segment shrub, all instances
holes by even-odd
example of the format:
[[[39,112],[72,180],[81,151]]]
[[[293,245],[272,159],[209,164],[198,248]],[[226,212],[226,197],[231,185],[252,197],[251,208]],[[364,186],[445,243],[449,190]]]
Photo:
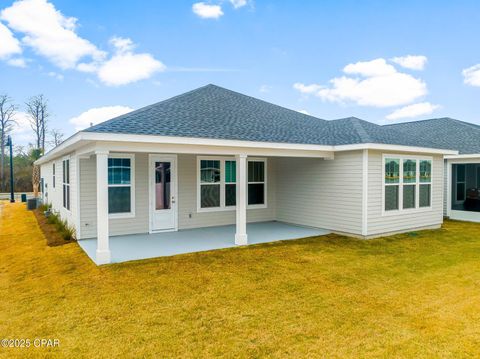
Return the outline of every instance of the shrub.
[[[38,206],[39,211],[43,213],[44,212],[48,210],[49,208],[50,207],[46,204],[42,204]]]
[[[75,238],[75,229],[68,224],[67,221],[63,220],[60,225],[61,228],[59,228],[60,233],[64,239],[68,241],[76,239]]]
[[[54,225],[64,240],[70,241],[71,240],[75,240],[75,229],[69,225],[67,221],[66,220],[62,220],[58,214],[53,213],[48,217],[47,218],[47,222],[50,224]]]

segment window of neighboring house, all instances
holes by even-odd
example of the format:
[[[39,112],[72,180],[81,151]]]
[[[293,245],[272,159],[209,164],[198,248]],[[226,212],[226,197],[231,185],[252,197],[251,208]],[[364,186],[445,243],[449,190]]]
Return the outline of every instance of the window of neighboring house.
[[[134,203],[133,172],[133,156],[129,155],[122,155],[120,156],[112,156],[108,158],[108,206],[109,214],[116,215],[133,214]]]
[[[52,187],[55,188],[55,163],[53,163],[52,168],[52,175],[53,173],[52,180]]]
[[[420,159],[399,156],[399,157],[389,156],[384,158],[384,208],[385,212],[399,210],[407,210],[430,207],[431,205],[432,164],[432,160]]]
[[[198,210],[210,210],[234,209],[236,205],[236,175],[237,165],[235,160],[226,158],[207,157],[198,159],[199,177],[199,187],[198,191],[199,197]],[[248,185],[247,189],[249,206],[265,206],[266,181],[265,177],[266,160],[261,160],[253,159],[248,161]]]
[[[63,160],[62,164],[63,174],[63,207],[67,209],[68,210],[70,210],[70,159],[65,159],[67,160]]]

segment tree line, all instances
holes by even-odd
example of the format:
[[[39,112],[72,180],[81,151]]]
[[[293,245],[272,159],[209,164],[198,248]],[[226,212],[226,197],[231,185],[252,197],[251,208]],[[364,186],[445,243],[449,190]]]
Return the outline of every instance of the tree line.
[[[49,121],[51,114],[48,102],[44,95],[40,94],[29,98],[24,104],[22,108],[27,115],[29,124],[35,141],[26,146],[16,144],[13,155],[14,179],[15,192],[28,192],[32,191],[37,192],[40,180],[39,168],[32,163],[44,154],[47,146],[58,146],[63,140],[64,135],[59,129],[49,128]],[[9,135],[13,137],[13,141],[15,144],[15,135],[14,130],[17,123],[17,115],[21,107],[15,103],[11,97],[6,94],[0,94],[0,192],[6,192],[10,190],[10,182],[8,174],[10,170],[9,165],[10,154],[7,148],[7,139]]]

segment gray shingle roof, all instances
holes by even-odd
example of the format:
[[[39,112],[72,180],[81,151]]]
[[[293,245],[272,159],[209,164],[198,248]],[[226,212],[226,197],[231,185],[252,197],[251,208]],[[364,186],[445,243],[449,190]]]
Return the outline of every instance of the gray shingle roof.
[[[411,133],[384,126],[380,126],[357,118],[350,118],[328,121],[311,116],[213,85],[208,85],[137,110],[99,124],[83,131],[90,132],[156,135],[186,137],[239,140],[269,142],[326,145],[336,145],[369,143],[392,144],[446,149],[443,145],[429,139],[412,137]]]
[[[389,125],[383,127],[395,130],[416,138],[420,143],[425,140],[433,143],[435,147],[447,149],[458,150],[460,154],[480,154],[480,126],[450,118],[439,118],[412,122]]]
[[[240,140],[270,142],[321,144],[329,142],[325,135],[325,129],[328,125],[327,121],[275,105],[213,85],[208,85],[203,87],[146,107],[137,110],[86,129],[87,132],[99,132],[172,136]]]

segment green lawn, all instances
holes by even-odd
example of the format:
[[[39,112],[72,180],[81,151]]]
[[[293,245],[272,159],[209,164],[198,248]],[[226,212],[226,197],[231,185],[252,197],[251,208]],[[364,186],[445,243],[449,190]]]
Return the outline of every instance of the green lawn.
[[[367,241],[351,239],[335,235],[222,250],[96,267],[75,243],[57,247],[48,247],[32,213],[26,211],[21,204],[5,204],[0,225],[0,338],[59,338],[61,347],[52,349],[0,349],[0,356],[6,357],[57,354],[61,356],[92,357],[176,357],[206,357],[217,356],[240,357],[453,357],[480,357],[480,225],[447,221],[442,229]]]

